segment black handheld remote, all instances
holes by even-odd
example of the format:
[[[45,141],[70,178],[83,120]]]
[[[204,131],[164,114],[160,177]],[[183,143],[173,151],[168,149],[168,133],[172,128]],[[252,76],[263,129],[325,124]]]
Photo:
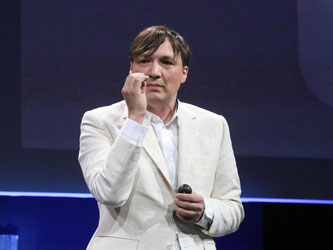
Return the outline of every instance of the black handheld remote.
[[[178,193],[182,193],[191,194],[192,192],[192,191],[191,187],[187,184],[181,184],[183,185],[179,186],[178,191]]]

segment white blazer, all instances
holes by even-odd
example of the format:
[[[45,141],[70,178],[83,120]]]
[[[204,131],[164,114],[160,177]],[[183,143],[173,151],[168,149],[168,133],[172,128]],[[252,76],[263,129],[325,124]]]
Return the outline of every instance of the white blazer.
[[[229,130],[226,120],[221,116],[189,104],[179,102],[178,112],[179,137],[178,184],[189,184],[195,192],[210,200],[214,213],[214,219],[208,232],[194,224],[180,221],[173,214],[173,203],[175,192],[171,186],[164,158],[153,129],[146,119],[143,123],[150,127],[142,147],[134,146],[118,134],[128,114],[126,103],[122,101],[113,105],[99,108],[85,113],[82,120],[80,142],[79,160],[85,180],[90,191],[96,199],[98,203],[100,214],[99,224],[87,248],[93,250],[151,250],[174,249],[175,238],[178,237],[181,249],[197,250],[201,249],[212,250],[216,249],[213,237],[221,236],[236,231],[244,216],[244,212],[240,199],[241,189],[230,137]]]

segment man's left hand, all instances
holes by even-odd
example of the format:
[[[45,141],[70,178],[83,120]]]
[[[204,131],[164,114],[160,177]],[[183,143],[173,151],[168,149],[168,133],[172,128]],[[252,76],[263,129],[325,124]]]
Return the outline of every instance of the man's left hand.
[[[184,193],[177,193],[174,200],[174,210],[177,217],[182,220],[186,222],[194,223],[198,222],[201,218],[203,214],[205,207],[204,199],[202,196],[195,193],[188,194]]]

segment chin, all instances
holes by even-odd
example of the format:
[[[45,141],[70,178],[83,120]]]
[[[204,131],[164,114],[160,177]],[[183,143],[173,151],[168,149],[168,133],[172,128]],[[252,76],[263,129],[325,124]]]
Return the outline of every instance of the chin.
[[[165,99],[160,96],[154,94],[152,95],[148,94],[150,95],[147,95],[147,100],[148,104],[159,103],[163,102],[164,100]]]

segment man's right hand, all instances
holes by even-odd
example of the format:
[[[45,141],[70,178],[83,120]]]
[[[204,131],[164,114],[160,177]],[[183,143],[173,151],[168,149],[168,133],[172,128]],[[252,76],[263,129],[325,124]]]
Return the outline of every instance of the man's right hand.
[[[122,89],[122,94],[126,102],[128,109],[128,117],[133,120],[141,124],[143,121],[147,109],[146,86],[146,80],[150,77],[142,73],[134,73],[130,72],[126,79],[125,83]]]

